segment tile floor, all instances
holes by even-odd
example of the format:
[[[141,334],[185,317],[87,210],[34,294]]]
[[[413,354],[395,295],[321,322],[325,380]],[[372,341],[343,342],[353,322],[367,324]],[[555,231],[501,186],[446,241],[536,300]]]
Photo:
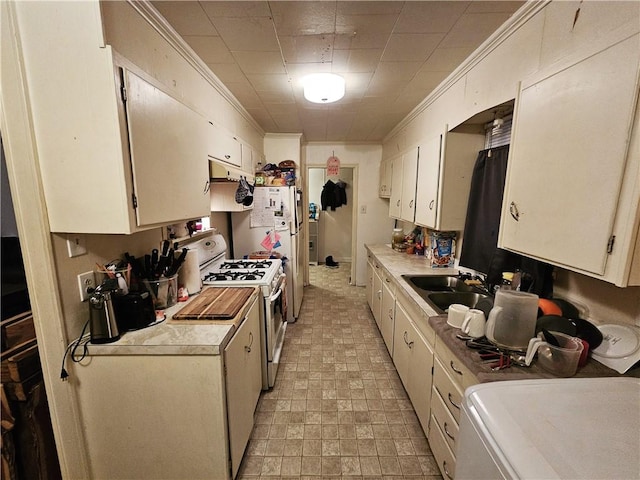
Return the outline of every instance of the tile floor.
[[[340,264],[339,268],[310,266],[310,286],[306,287],[300,317],[296,323],[288,325],[281,363],[274,388],[261,396],[256,414],[256,423],[238,477],[242,479],[307,478],[343,477],[366,479],[416,478],[441,479],[438,468],[419,423],[367,305],[364,287],[349,286],[350,264]]]

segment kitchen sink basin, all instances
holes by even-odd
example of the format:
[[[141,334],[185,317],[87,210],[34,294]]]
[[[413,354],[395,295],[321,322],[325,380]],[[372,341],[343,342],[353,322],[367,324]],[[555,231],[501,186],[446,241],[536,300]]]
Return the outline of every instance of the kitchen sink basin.
[[[462,279],[456,276],[440,275],[402,275],[403,279],[428,303],[440,314],[446,313],[450,305],[455,304],[462,304],[474,309],[480,301],[492,297],[481,290],[471,285],[467,285]]]

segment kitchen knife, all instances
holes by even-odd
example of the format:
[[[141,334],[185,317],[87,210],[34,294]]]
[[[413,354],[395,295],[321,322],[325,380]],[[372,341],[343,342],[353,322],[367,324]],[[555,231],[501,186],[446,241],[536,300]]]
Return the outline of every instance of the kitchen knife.
[[[178,271],[185,259],[188,252],[188,248],[183,248],[181,253],[179,257],[176,259],[167,275],[169,277],[173,275]]]
[[[168,251],[170,246],[170,242],[167,240],[163,240],[162,245],[162,254],[163,256],[167,256],[168,255]]]
[[[153,279],[152,263],[151,259],[151,255],[147,254],[145,254],[144,259],[144,269],[143,276],[148,279]]]
[[[155,270],[156,267],[158,262],[159,257],[159,253],[158,249],[154,249],[152,250],[151,259],[151,266],[152,270]]]

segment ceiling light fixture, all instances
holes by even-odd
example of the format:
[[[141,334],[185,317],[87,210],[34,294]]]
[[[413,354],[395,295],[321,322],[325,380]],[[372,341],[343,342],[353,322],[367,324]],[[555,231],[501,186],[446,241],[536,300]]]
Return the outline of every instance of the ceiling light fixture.
[[[309,101],[315,103],[331,103],[340,100],[345,95],[345,82],[344,78],[338,75],[329,73],[319,73],[305,76],[303,79],[304,97]]]

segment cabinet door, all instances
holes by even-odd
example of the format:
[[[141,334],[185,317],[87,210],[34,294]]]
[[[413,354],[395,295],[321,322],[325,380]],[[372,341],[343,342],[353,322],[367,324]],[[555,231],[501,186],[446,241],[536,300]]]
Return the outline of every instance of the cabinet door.
[[[418,166],[418,171],[416,199],[415,223],[432,228],[436,228],[438,204],[438,190],[440,170],[441,144],[441,135],[437,135],[426,140],[420,146],[420,156]]]
[[[206,154],[206,127],[208,123],[200,116],[179,102],[131,72],[125,71],[127,94],[126,106],[134,186],[137,206],[137,221],[140,226],[171,222],[209,215],[209,167]]]
[[[396,156],[391,161],[391,186],[389,210],[389,216],[400,219],[401,218],[402,200],[403,167],[402,156]]]
[[[401,219],[410,222],[414,222],[415,216],[416,185],[417,181],[418,162],[419,148],[415,147],[403,154],[402,159],[403,178],[402,183],[402,196]]]
[[[257,303],[255,301],[247,316],[225,349],[224,355],[226,378],[227,413],[232,471],[232,477],[235,477],[239,467],[253,427],[253,417],[260,394],[262,386],[261,353],[261,333]]]
[[[373,310],[373,299],[374,285],[373,287],[374,279],[374,268],[371,262],[368,262],[367,265],[366,289],[366,295],[367,301],[369,308]]]
[[[380,166],[379,198],[389,198],[391,190],[391,164],[390,160],[386,159],[381,161]]]
[[[381,273],[379,265],[374,264],[373,288],[372,299],[372,312],[378,328],[380,328],[381,309],[382,301],[382,284]]]
[[[432,384],[432,374],[434,359],[434,355],[433,351],[427,342],[418,333],[414,331],[414,345],[411,352],[409,368],[409,395],[424,432],[428,434],[428,428],[431,408],[430,408]]]
[[[409,381],[409,368],[412,344],[411,335],[413,329],[410,323],[407,313],[400,303],[398,303],[395,311],[393,359],[394,364],[399,375],[406,389],[408,389]]]
[[[382,282],[382,300],[380,320],[380,331],[390,355],[393,355],[393,342],[395,310],[395,296],[392,287],[391,280],[385,276]]]
[[[208,141],[208,156],[213,159],[216,159],[237,167],[242,168],[242,151],[240,142],[233,136],[220,127],[208,122],[209,126]]]
[[[628,148],[631,124],[638,94],[638,35],[628,39],[588,57],[562,70],[522,86],[515,112],[513,140],[510,155],[500,228],[499,246],[560,265],[600,275],[604,274]]]

